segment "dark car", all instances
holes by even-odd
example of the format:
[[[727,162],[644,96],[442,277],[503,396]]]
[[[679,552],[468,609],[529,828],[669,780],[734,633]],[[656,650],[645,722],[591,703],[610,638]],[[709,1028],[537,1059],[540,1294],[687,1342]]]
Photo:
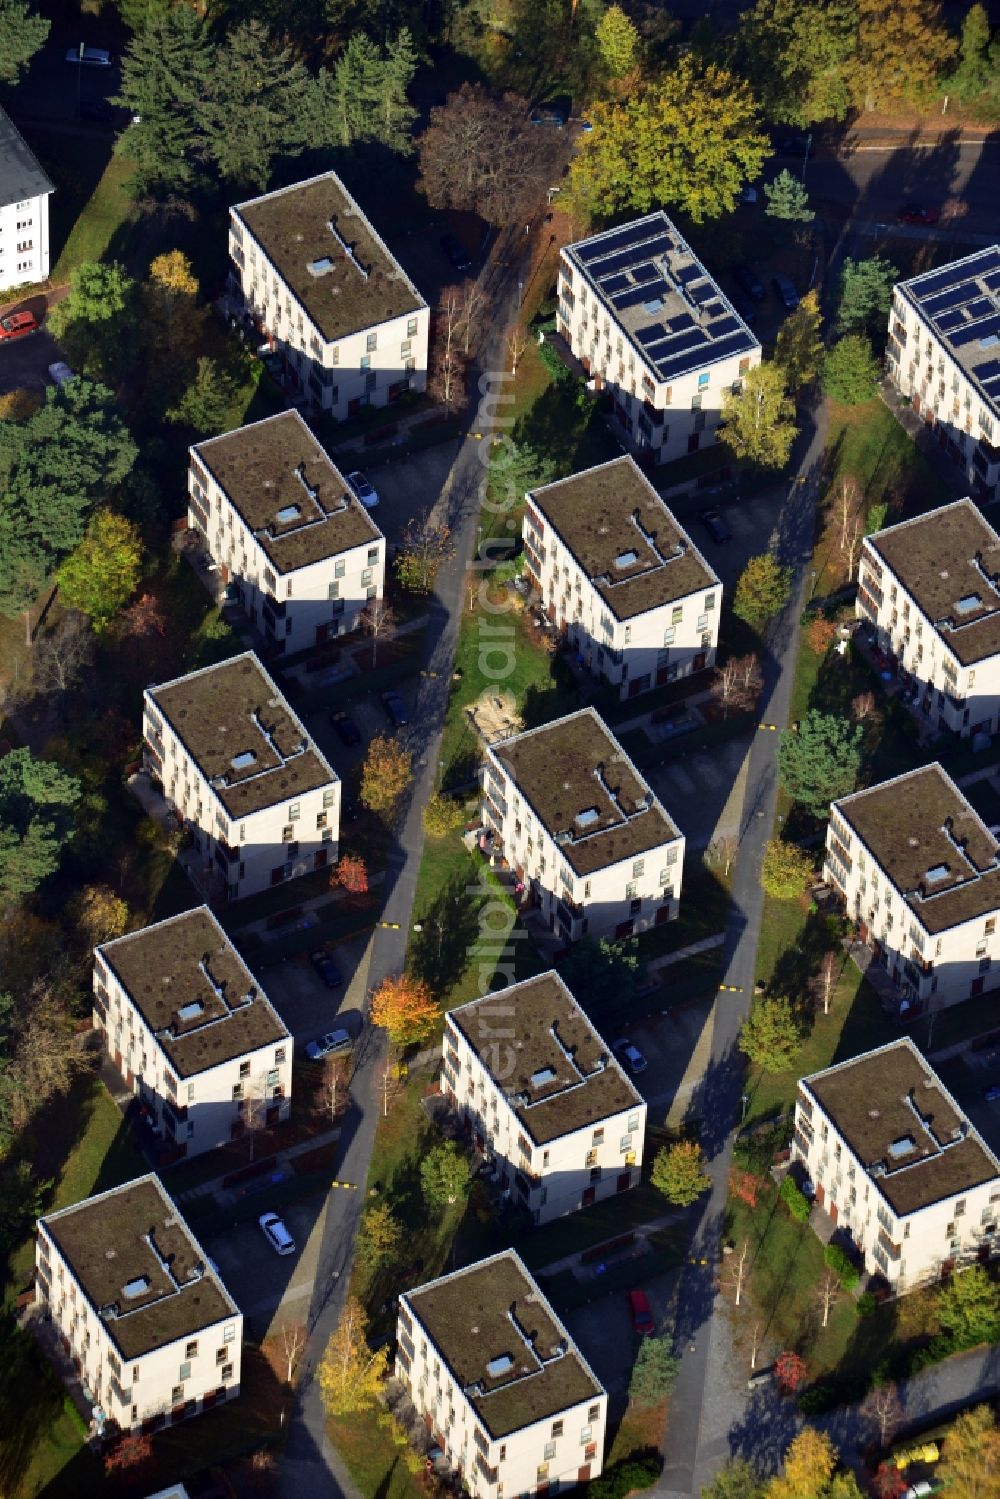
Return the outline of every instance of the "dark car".
[[[733,309],[749,328],[755,325],[758,315],[757,309],[747,297],[736,296],[731,298]]]
[[[381,701],[386,714],[394,728],[399,728],[409,723],[408,714],[404,702],[397,692],[391,689],[381,693]]]
[[[794,284],[789,277],[781,273],[776,273],[772,278],[772,285],[780,300],[786,309],[793,310],[798,307],[800,298]]]
[[[766,291],[763,283],[751,267],[745,265],[737,268],[734,272],[734,278],[743,291],[755,302],[762,302],[766,296]]]
[[[810,136],[798,133],[787,133],[774,138],[774,149],[777,155],[804,155],[810,144]]]
[[[338,711],[331,714],[330,721],[341,742],[348,747],[357,746],[361,741],[360,731],[354,721],[343,711]]]
[[[79,107],[79,114],[81,119],[102,123],[112,123],[116,115],[113,106],[104,99],[96,100],[81,100]]]
[[[905,224],[918,225],[935,225],[940,218],[939,209],[914,203],[907,203],[902,206],[897,216],[899,221]]]
[[[472,270],[472,259],[456,236],[451,233],[447,233],[441,237],[440,244],[443,251],[455,270],[462,273]]]
[[[721,514],[717,509],[712,508],[702,512],[700,518],[713,541],[720,544],[728,542],[732,535]]]
[[[550,107],[539,107],[532,112],[530,119],[531,125],[542,126],[550,126],[556,128],[564,128],[566,124],[566,116],[560,111]]]
[[[325,985],[330,988],[339,987],[343,981],[342,975],[336,964],[324,949],[319,949],[310,954],[309,960],[314,969]]]
[[[1000,1100],[1000,1084],[992,1084],[983,1091],[983,1098],[988,1102],[992,1102]]]

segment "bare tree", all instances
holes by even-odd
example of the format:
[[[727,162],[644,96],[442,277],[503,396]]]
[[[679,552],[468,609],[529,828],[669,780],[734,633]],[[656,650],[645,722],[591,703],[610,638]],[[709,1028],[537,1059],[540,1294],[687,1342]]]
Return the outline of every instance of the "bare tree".
[[[529,344],[529,340],[526,332],[520,324],[515,324],[507,331],[505,347],[510,359],[510,373],[512,378],[516,377],[518,364]]]
[[[847,570],[849,579],[854,579],[857,566],[859,550],[865,535],[865,521],[859,512],[851,522],[845,545],[847,556]]]
[[[759,657],[752,652],[742,657],[731,657],[717,669],[713,689],[723,708],[724,718],[730,708],[752,709],[756,705],[763,683]]]
[[[22,1129],[32,1114],[45,1102],[56,1094],[65,1092],[81,1064],[80,1056],[73,1043],[72,1025],[66,1006],[57,992],[42,979],[32,984],[27,1005],[18,1010],[11,1047],[12,1056],[6,1068],[12,1121],[16,1129]]]
[[[896,1385],[890,1381],[872,1387],[861,1408],[862,1413],[870,1422],[878,1437],[879,1445],[884,1448],[890,1443],[902,1420],[903,1412]]]
[[[340,1057],[328,1056],[325,1063],[321,1093],[324,1108],[335,1122],[343,1103],[345,1090]]]
[[[449,411],[459,410],[464,404],[466,395],[465,362],[459,350],[436,347],[433,352],[428,373],[428,390],[434,399]]]
[[[861,486],[854,476],[846,474],[840,478],[836,494],[836,511],[840,537],[840,548],[842,552],[846,551],[853,521],[859,516],[863,498]]]
[[[739,838],[733,834],[722,834],[713,839],[706,851],[705,862],[711,866],[717,866],[721,867],[725,876],[729,875],[732,865],[739,850]]]
[[[281,1355],[284,1363],[286,1384],[291,1385],[299,1362],[307,1342],[307,1327],[301,1322],[286,1322],[281,1325],[279,1336]]]
[[[478,342],[478,333],[490,302],[489,296],[482,284],[481,279],[465,282],[456,330],[461,338],[463,354],[468,358],[474,342]]]
[[[734,1290],[734,1305],[739,1306],[741,1302],[746,1276],[748,1272],[747,1261],[750,1247],[749,1241],[745,1240],[738,1257],[731,1260],[729,1268],[729,1277]]]
[[[841,1294],[841,1282],[839,1276],[831,1269],[827,1269],[820,1282],[817,1292],[817,1298],[822,1310],[822,1327],[827,1327],[830,1312]]]
[[[875,713],[877,704],[874,692],[866,691],[855,696],[851,704],[852,717],[858,722],[862,722],[870,717]]]
[[[750,1366],[752,1370],[756,1367],[757,1359],[760,1349],[762,1329],[760,1321],[755,1321],[753,1325],[751,1338]]]
[[[395,566],[397,577],[404,588],[414,593],[425,594],[432,592],[440,568],[455,555],[455,547],[450,526],[433,523],[427,510],[408,522]]]
[[[388,641],[395,635],[397,623],[397,615],[385,599],[376,597],[370,600],[361,614],[361,624],[364,632],[372,638],[372,669],[376,666],[378,644],[380,640]]]
[[[63,713],[65,696],[79,684],[93,661],[93,633],[89,622],[83,614],[77,611],[70,611],[64,615],[52,629],[48,630],[36,640],[31,659],[31,687],[35,693],[53,697],[57,702],[57,711]]]
[[[241,1115],[244,1127],[244,1133],[249,1142],[249,1161],[254,1161],[258,1133],[267,1127],[267,1115],[269,1104],[266,1072],[260,1072],[256,1076],[245,1079],[241,1105]]]
[[[831,951],[824,954],[817,978],[817,987],[822,1003],[824,1015],[828,1015],[833,994],[843,967],[843,962],[836,952]]]

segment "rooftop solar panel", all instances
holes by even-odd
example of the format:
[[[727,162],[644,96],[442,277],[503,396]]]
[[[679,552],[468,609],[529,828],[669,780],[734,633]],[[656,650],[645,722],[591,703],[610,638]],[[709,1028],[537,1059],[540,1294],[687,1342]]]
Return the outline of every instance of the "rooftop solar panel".
[[[754,343],[745,330],[741,329],[716,343],[687,351],[671,351],[657,362],[657,370],[661,378],[676,378],[701,366],[752,348]]]
[[[960,348],[978,342],[992,334],[1000,333],[1000,314],[995,314],[991,317],[981,320],[974,325],[970,325],[958,330],[951,336],[950,341],[953,348]]]
[[[714,341],[727,335],[741,328],[739,321],[735,316],[728,315],[711,323],[708,330],[710,338]]]
[[[660,278],[660,273],[655,265],[650,261],[646,261],[630,269],[633,280],[637,285]]]
[[[592,262],[588,267],[592,275],[598,280],[611,272],[630,269],[637,263],[641,263],[650,257],[660,253],[669,243],[669,236],[661,235],[654,239],[645,241],[639,246],[623,249],[600,260]]]
[[[694,321],[690,313],[684,312],[667,320],[667,325],[672,333],[678,333],[688,328],[695,326]]]
[[[661,341],[665,336],[664,326],[660,323],[655,323],[639,329],[635,335],[641,345],[646,348],[657,342]]]
[[[977,368],[976,375],[982,383],[993,379],[1000,378],[1000,361],[996,360],[991,360]]]
[[[606,280],[600,283],[601,289],[604,293],[609,295],[621,291],[629,285],[627,275],[620,273],[611,276]]]
[[[650,300],[653,295],[649,288],[641,288],[631,287],[626,290],[617,294],[611,298],[611,303],[615,310],[621,312]]]
[[[978,288],[974,282],[964,279],[960,283],[943,290],[937,294],[924,300],[923,305],[924,312],[932,317],[961,305],[977,294]]]
[[[703,311],[710,316],[715,316],[724,312],[725,308],[721,300],[714,300],[703,305]]]
[[[712,300],[718,294],[712,281],[705,280],[688,288],[690,297],[698,306],[702,306],[707,302]]]
[[[700,328],[696,327],[671,336],[667,340],[670,356],[682,353],[686,350],[697,348],[703,352],[708,346],[708,340]],[[664,356],[656,355],[657,360]]]
[[[704,277],[704,273],[700,266],[693,264],[689,264],[680,267],[675,273],[677,279],[681,284],[686,286],[688,283],[702,279]]]
[[[981,277],[983,283],[989,290],[994,291],[1000,289],[1000,270],[985,275]]]
[[[656,233],[661,222],[657,217],[634,222],[618,230],[586,243],[576,252],[581,263],[589,266],[609,255],[630,245],[636,245]]]
[[[966,307],[965,312],[970,320],[976,320],[987,316],[996,308],[992,298],[983,296],[977,298]]]
[[[946,289],[958,285],[968,277],[968,270],[964,267],[958,269],[952,265],[918,280],[910,285],[910,293],[919,305],[924,306],[929,298]]]
[[[1000,374],[982,382],[980,381],[991,400],[996,400],[1000,395]]]
[[[957,309],[945,313],[935,319],[936,326],[943,335],[964,324],[965,320],[962,311]]]

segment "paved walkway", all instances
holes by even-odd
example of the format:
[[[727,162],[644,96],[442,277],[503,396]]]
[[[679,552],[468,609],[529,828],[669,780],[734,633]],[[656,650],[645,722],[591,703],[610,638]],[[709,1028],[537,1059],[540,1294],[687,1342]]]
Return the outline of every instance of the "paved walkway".
[[[226,1185],[226,1180],[245,1168],[237,1165],[222,1175],[181,1192],[172,1194],[177,1202],[181,1203],[214,1195],[220,1206],[228,1206],[241,1199],[246,1194],[240,1190],[241,1184]],[[341,1136],[340,1126],[316,1134],[293,1145],[263,1157],[273,1163],[272,1169],[276,1171],[294,1159],[322,1146],[336,1142]],[[248,1178],[252,1183],[256,1178]]]
[[[700,940],[676,951],[648,961],[645,966],[647,973],[656,972],[684,960],[689,957],[724,946],[727,934],[723,931]]]

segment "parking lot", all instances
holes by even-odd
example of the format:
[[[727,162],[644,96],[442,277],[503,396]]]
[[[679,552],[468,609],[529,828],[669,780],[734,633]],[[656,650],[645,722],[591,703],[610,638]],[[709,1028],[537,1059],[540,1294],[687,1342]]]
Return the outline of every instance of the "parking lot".
[[[56,342],[43,326],[38,331],[26,337],[0,343],[0,394],[6,394],[17,389],[26,389],[42,394],[49,385],[48,366],[64,358]],[[30,310],[40,319],[44,314],[44,298],[35,297],[13,304],[13,310]]]
[[[748,737],[742,735],[709,750],[690,755],[685,754],[683,737],[663,747],[663,764],[644,767],[655,792],[686,837],[688,849],[704,850],[716,835],[740,833],[745,764],[749,751]]]
[[[338,451],[335,446],[331,451],[332,459],[344,473],[359,469],[368,477],[379,496],[379,504],[371,512],[372,518],[386,537],[390,553],[402,542],[408,522],[423,513],[432,511],[440,499],[459,448],[458,440],[454,439],[419,451],[375,463],[363,449],[353,448]]]
[[[612,1398],[625,1396],[640,1338],[632,1329],[627,1293],[615,1292],[562,1315],[562,1319],[587,1361]],[[659,1332],[670,1331],[672,1319],[669,1313],[677,1278],[675,1271],[646,1280],[643,1274],[643,1256],[638,1256],[635,1262],[636,1284],[646,1292]],[[595,1282],[595,1292],[599,1293],[599,1282]]]
[[[279,1256],[266,1239],[256,1220],[200,1234],[202,1244],[218,1267],[224,1284],[233,1292],[256,1338],[264,1334],[280,1304],[283,1321],[306,1320],[315,1285],[327,1199],[326,1192],[281,1207],[280,1216],[294,1239],[297,1248],[294,1255]],[[261,1215],[273,1208],[265,1187],[255,1194]]]
[[[641,1052],[648,1064],[645,1070],[631,1079],[650,1107],[650,1124],[661,1124],[668,1120],[672,1126],[681,1123],[689,1111],[697,1112],[698,1084],[703,1072],[711,1042],[713,1022],[713,1000],[706,999],[689,1005],[679,1006],[642,1020],[622,1022],[619,1034],[628,1038]],[[669,968],[663,977],[669,988]]]
[[[1000,1056],[988,1054],[990,1058],[985,1066],[975,1064],[978,1060],[976,1053],[970,1050],[963,1056],[938,1064],[936,1068],[943,1082],[967,1113],[971,1121],[993,1151],[1000,1154],[1000,1099],[989,1100],[984,1096],[987,1090],[1000,1084]]]

